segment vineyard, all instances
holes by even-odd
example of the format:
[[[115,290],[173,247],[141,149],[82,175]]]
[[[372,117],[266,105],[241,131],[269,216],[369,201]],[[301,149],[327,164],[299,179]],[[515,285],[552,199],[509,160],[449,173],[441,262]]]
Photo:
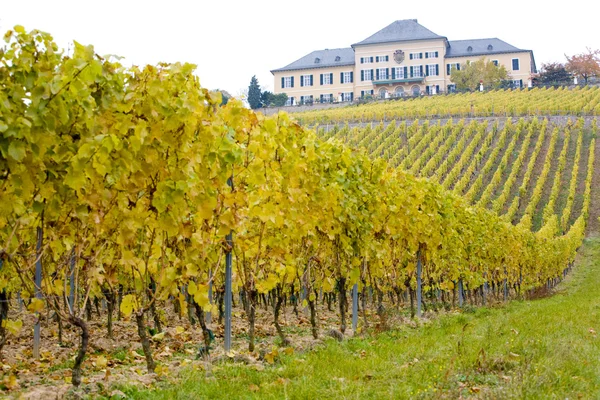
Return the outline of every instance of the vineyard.
[[[90,46],[76,44],[72,55],[64,56],[48,34],[16,27],[5,35],[6,44],[0,51],[0,344],[4,361],[1,382],[8,391],[48,382],[40,375],[78,386],[110,379],[111,370],[143,376],[140,363],[151,376],[169,379],[176,367],[215,357],[271,364],[294,346],[296,324],[315,340],[327,334],[341,340],[351,331],[356,335],[371,328],[386,330],[398,322],[397,312],[422,318],[453,307],[488,304],[526,296],[555,285],[569,270],[584,237],[590,209],[597,120],[576,118],[559,127],[543,119],[488,122],[392,122],[360,127],[338,126],[316,132],[305,128],[283,112],[269,119],[232,100],[222,108],[220,96],[202,88],[191,64],[175,64],[127,68],[112,58],[99,57]],[[599,99],[598,91],[584,90],[564,93],[577,111]],[[544,98],[526,97],[512,101],[529,109]],[[98,345],[106,337],[108,346]]]
[[[600,87],[590,87],[570,89],[564,88],[537,88],[526,90],[503,90],[456,94],[444,96],[433,96],[420,98],[400,99],[332,109],[306,111],[293,114],[303,125],[353,123],[388,120],[450,118],[483,117],[560,116],[600,116]],[[294,112],[293,106],[288,111]]]
[[[347,146],[362,150],[371,157],[383,159],[389,164],[418,177],[427,178],[466,200],[469,204],[491,210],[505,220],[529,230],[537,231],[551,223],[557,225],[556,232],[565,233],[578,216],[588,211],[584,201],[587,183],[592,179],[597,120],[580,117],[575,120],[568,119],[564,124],[552,124],[546,119],[498,119],[467,122],[463,120],[436,123],[429,120],[412,122],[368,124],[351,128],[348,124],[318,129],[318,135],[325,140],[333,139]]]

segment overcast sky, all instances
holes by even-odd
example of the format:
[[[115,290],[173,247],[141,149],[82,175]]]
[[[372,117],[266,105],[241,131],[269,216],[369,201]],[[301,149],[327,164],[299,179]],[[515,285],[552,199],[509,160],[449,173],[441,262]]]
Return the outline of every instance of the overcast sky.
[[[176,0],[162,1],[105,0],[101,1],[31,0],[0,0],[0,31],[4,32],[16,24],[24,25],[26,29],[38,29],[50,32],[63,49],[72,41],[94,45],[97,53],[122,55],[128,64],[186,61],[196,64],[202,85],[210,89],[225,89],[235,96],[248,87],[251,76],[256,75],[263,90],[273,90],[274,81],[270,70],[284,66],[314,50],[345,47],[362,40],[396,20],[414,19],[430,30],[451,40],[497,37],[519,48],[533,50],[537,65],[552,61],[564,61],[564,54],[582,53],[587,47],[600,48],[600,1],[587,0],[570,2],[511,0],[489,1],[431,0],[395,1],[349,1],[303,0],[299,1],[267,0],[239,1],[235,0],[191,1]]]

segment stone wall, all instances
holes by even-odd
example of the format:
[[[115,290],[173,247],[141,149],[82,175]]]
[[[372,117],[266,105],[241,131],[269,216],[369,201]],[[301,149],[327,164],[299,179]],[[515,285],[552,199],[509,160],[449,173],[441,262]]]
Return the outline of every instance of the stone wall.
[[[332,103],[322,104],[318,103],[311,105],[288,106],[282,107],[274,107],[262,108],[255,111],[260,112],[267,116],[275,114],[280,111],[284,111],[290,113],[300,112],[314,110],[321,110],[333,108],[337,108],[347,106],[353,104],[349,102],[344,102],[340,103]]]

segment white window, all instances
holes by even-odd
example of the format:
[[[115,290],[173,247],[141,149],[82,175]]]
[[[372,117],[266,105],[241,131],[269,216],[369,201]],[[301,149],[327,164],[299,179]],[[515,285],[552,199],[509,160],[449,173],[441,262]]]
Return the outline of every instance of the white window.
[[[437,58],[438,56],[438,52],[434,51],[435,52],[426,52],[426,58]]]
[[[343,82],[341,83],[352,83],[353,79],[352,78],[352,72],[344,72],[343,75]]]
[[[429,64],[431,65],[427,65],[427,75],[431,76],[435,76],[437,75],[436,70],[437,65],[435,64]]]
[[[303,75],[301,76],[302,82],[302,86],[312,86],[312,75]]]
[[[326,73],[322,75],[323,83],[321,84],[325,85],[329,85],[332,84],[331,79],[331,75],[330,73]]]
[[[456,85],[454,84],[449,84],[447,87],[448,94],[449,93],[454,93],[456,90]]]
[[[522,86],[522,81],[520,80],[513,80],[512,83],[514,88],[521,88]]]
[[[515,71],[520,69],[519,63],[519,59],[518,58],[514,58],[513,60],[512,58],[512,70],[516,70]]]
[[[342,94],[342,101],[346,102],[347,101],[352,101],[353,99],[353,93],[351,92],[345,92],[343,93]]]
[[[374,92],[374,90],[364,90],[362,91],[361,92],[361,97],[370,96],[372,96]]]
[[[381,56],[376,56],[376,62],[385,62],[389,61],[389,56],[387,55],[379,55]]]
[[[387,74],[387,69],[385,68],[379,68],[378,70],[379,80],[383,80],[388,79]]]
[[[423,53],[410,53],[410,57],[408,58],[413,59],[422,59],[423,57]]]
[[[492,60],[492,62],[495,66],[499,66],[499,61],[497,60]]]
[[[374,57],[361,57],[360,60],[361,64],[373,63],[374,61]]]
[[[395,79],[405,79],[404,72],[404,67],[395,67]]]
[[[373,80],[372,74],[372,70],[368,69],[366,70],[362,70],[363,80],[366,81]]]
[[[416,65],[412,67],[413,72],[412,75],[414,77],[422,77],[421,71],[421,67],[423,66]]]
[[[305,96],[301,96],[300,99],[300,103],[303,104],[312,104],[313,102],[313,95],[309,95]]]
[[[288,97],[287,102],[286,100],[285,106],[290,106],[294,105],[294,97]]]
[[[284,85],[283,83],[283,88],[291,88],[292,86],[292,78],[291,76],[289,77],[284,77],[283,79]]]
[[[324,103],[328,103],[332,102],[332,94],[322,94],[321,97],[321,102]]]

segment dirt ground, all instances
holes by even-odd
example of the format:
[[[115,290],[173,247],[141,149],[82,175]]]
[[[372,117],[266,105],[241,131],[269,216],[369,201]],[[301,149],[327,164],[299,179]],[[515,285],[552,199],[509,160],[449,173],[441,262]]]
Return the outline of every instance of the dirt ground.
[[[23,319],[23,327],[17,336],[10,336],[3,349],[0,376],[0,398],[31,399],[48,399],[81,398],[87,395],[119,396],[118,386],[124,384],[142,385],[148,387],[161,380],[177,381],[179,371],[183,368],[192,368],[210,373],[212,366],[222,362],[240,362],[254,365],[259,369],[264,368],[276,361],[278,354],[309,351],[321,345],[329,338],[328,331],[339,329],[339,317],[336,309],[328,312],[327,305],[320,305],[318,311],[319,339],[313,339],[307,311],[300,309],[296,317],[291,306],[286,307],[280,322],[291,344],[283,347],[274,326],[272,309],[262,306],[257,310],[256,329],[256,350],[249,353],[247,337],[248,325],[242,309],[234,309],[232,323],[232,352],[225,354],[223,346],[223,325],[215,322],[208,327],[214,331],[215,339],[208,357],[198,357],[198,350],[202,343],[202,333],[199,323],[192,326],[186,314],[179,318],[170,304],[162,308],[163,334],[156,335],[151,339],[153,356],[158,366],[155,373],[148,374],[134,319],[114,321],[112,339],[107,338],[106,312],[100,310],[101,316],[94,312],[92,320],[88,322],[90,338],[87,356],[83,364],[83,384],[74,391],[71,381],[71,370],[80,339],[79,330],[65,324],[62,345],[58,341],[58,326],[51,313],[43,314],[41,322],[41,357],[35,361],[32,354],[34,316],[26,312],[22,314],[11,312],[10,319]],[[409,318],[409,311],[404,307],[390,309],[387,314],[389,326],[416,323]],[[367,317],[369,328],[376,328],[379,320],[373,307],[367,307]],[[359,329],[364,329],[364,318],[360,312]],[[351,329],[346,329],[345,338],[355,335]],[[351,313],[348,313],[347,326],[351,327]],[[439,314],[426,314],[424,321]],[[154,328],[152,320],[147,322],[148,329]]]

